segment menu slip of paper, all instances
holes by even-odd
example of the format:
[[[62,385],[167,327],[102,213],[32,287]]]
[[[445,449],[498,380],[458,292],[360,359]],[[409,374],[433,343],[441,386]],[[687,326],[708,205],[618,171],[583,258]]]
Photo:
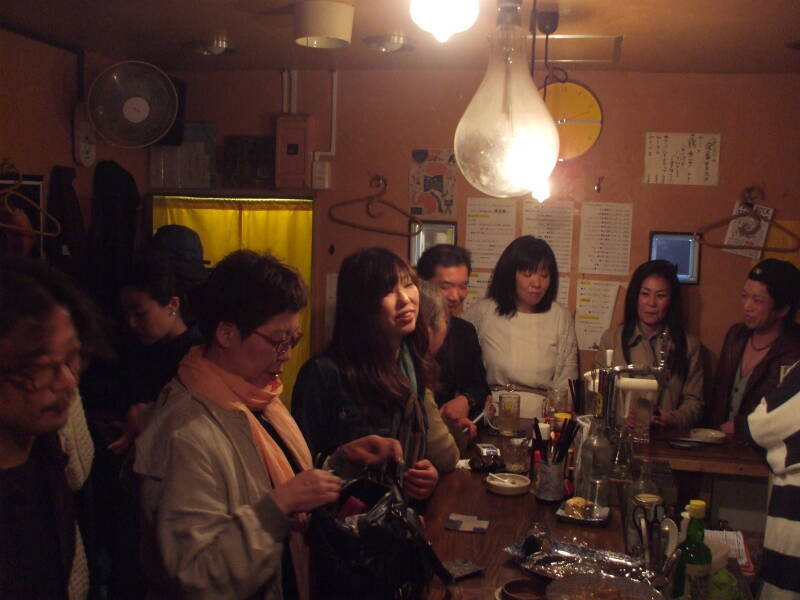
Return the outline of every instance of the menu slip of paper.
[[[752,572],[754,567],[748,550],[741,531],[731,531],[727,530],[723,531],[706,529],[704,533],[704,540],[720,543],[727,545],[729,549],[729,556],[736,559],[743,573]]]

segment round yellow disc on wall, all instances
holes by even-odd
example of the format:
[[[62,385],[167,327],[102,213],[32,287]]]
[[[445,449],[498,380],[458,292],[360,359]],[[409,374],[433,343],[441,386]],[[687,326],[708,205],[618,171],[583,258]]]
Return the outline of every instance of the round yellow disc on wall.
[[[599,102],[592,92],[584,86],[573,82],[559,82],[549,84],[540,91],[558,129],[560,142],[559,161],[568,160],[582,155],[592,147],[599,137],[602,127],[602,111]]]

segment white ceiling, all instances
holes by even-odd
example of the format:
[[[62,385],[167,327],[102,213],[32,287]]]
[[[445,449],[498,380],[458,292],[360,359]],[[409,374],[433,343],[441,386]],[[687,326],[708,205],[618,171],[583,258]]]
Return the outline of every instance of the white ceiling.
[[[405,69],[482,68],[486,65],[487,37],[494,27],[496,0],[481,0],[481,15],[473,29],[455,36],[443,46],[413,25],[408,15],[408,0],[356,0],[352,45],[340,50],[306,49],[293,43],[292,0],[5,0],[0,3],[0,25],[64,44],[74,45],[117,59],[147,60],[167,70],[324,69]],[[580,60],[566,65],[570,70],[597,69],[624,71],[699,73],[800,73],[800,50],[788,49],[787,44],[800,41],[800,0],[539,0],[539,10],[556,8],[561,15],[557,34],[621,36],[615,62],[612,40],[551,40],[550,55]],[[411,38],[413,49],[384,55],[363,43],[366,36],[401,33]],[[227,56],[204,57],[189,48],[194,41],[207,40],[224,33],[237,51]],[[523,0],[523,22],[527,24],[534,0]],[[614,62],[579,62],[584,59]],[[536,58],[544,55],[539,45]]]

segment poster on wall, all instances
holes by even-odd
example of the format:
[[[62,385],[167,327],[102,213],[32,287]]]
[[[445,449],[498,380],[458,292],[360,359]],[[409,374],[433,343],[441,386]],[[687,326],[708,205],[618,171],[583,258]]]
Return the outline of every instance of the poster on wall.
[[[775,209],[764,205],[752,204],[752,210],[759,218],[743,218],[734,220],[729,223],[727,232],[724,241],[725,245],[753,246],[754,250],[723,248],[723,251],[747,257],[758,261],[762,251],[758,248],[764,247],[771,220]],[[750,213],[750,208],[741,201],[737,201],[734,208],[733,215],[746,215]]]
[[[645,169],[644,182],[650,184],[668,184],[714,186],[718,185],[718,176],[720,141],[720,134],[647,132],[645,144]]]
[[[414,149],[411,153],[411,160],[409,184],[410,202],[410,211],[412,215],[424,218],[437,219],[456,218],[455,196],[457,167],[453,151],[448,149]]]

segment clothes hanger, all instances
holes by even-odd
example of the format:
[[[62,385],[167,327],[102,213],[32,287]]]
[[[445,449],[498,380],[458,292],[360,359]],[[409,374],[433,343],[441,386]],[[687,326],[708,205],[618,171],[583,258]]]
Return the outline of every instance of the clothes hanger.
[[[46,219],[42,231],[32,227],[27,228],[0,222],[0,228],[23,232],[29,234],[45,237],[56,237],[60,235],[62,227],[59,221],[42,206],[38,204],[25,195],[17,191],[23,184],[23,176],[9,159],[1,159],[0,164],[0,173],[14,177],[18,181],[6,188],[0,189],[0,211],[13,215],[23,209],[13,206],[10,202],[11,197],[32,207]],[[47,221],[53,225],[54,231],[47,231]]]
[[[724,249],[741,249],[771,252],[791,253],[800,250],[800,237],[794,232],[776,221],[772,221],[759,215],[755,210],[755,203],[765,200],[765,192],[759,186],[750,186],[742,191],[742,202],[747,212],[734,215],[718,221],[713,222],[698,229],[696,235],[699,243],[715,248]],[[746,245],[734,244],[714,243],[703,239],[703,235],[711,230],[721,227],[739,219],[749,219],[749,225],[744,223],[740,225],[740,231],[746,235],[754,234],[760,228],[760,221],[764,221],[787,234],[793,241],[793,245],[786,247],[772,247],[768,246],[756,247]]]
[[[417,236],[422,232],[424,225],[417,217],[382,198],[389,186],[386,181],[381,175],[375,175],[370,182],[370,187],[379,188],[374,194],[336,203],[329,208],[328,215],[329,219],[336,223],[363,230],[411,238]],[[336,215],[336,211],[344,206],[365,203],[365,210],[372,219],[380,219],[385,213],[377,209],[378,205],[386,206],[392,210],[408,218],[413,227],[412,231],[402,231],[362,224]]]

